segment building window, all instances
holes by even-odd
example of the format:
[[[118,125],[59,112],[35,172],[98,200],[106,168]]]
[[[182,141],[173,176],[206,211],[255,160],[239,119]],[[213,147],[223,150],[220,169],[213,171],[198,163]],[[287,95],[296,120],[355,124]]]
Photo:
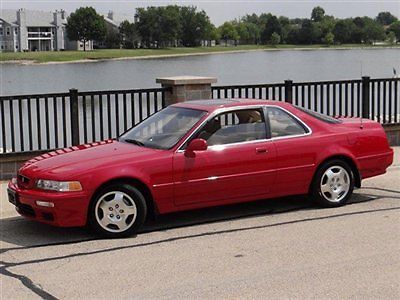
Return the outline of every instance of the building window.
[[[16,36],[18,34],[18,30],[17,26],[14,30]]]
[[[3,34],[3,27],[0,27],[0,36],[4,35]]]
[[[10,27],[7,27],[6,30],[6,35],[10,35]]]

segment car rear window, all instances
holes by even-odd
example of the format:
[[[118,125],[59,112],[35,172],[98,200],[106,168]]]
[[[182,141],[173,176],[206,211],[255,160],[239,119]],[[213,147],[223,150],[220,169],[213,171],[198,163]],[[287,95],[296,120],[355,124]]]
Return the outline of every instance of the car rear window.
[[[326,123],[334,124],[338,124],[343,122],[342,121],[334,118],[317,112],[308,109],[302,108],[304,107],[295,106],[296,108],[309,115],[317,119]]]

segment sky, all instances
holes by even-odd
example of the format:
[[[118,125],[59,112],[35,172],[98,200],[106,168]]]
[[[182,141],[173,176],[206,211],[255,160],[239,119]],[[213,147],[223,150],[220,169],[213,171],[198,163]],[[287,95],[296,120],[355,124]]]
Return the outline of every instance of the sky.
[[[400,18],[400,0],[377,0],[373,1],[367,0],[326,0],[322,1],[314,0],[208,0],[188,0],[174,1],[160,0],[154,1],[150,0],[146,1],[106,0],[89,1],[71,0],[28,0],[24,1],[12,0],[0,0],[0,9],[17,9],[21,8],[48,11],[59,9],[63,9],[70,12],[81,6],[92,6],[100,13],[105,14],[110,10],[114,12],[118,19],[132,19],[135,12],[135,8],[139,7],[156,6],[172,4],[183,5],[192,5],[205,10],[214,24],[219,25],[225,21],[235,19],[247,14],[258,13],[271,13],[277,15],[283,15],[291,18],[300,17],[310,17],[312,8],[316,6],[322,6],[327,14],[342,18],[346,17],[363,16],[375,17],[380,11],[388,11]]]

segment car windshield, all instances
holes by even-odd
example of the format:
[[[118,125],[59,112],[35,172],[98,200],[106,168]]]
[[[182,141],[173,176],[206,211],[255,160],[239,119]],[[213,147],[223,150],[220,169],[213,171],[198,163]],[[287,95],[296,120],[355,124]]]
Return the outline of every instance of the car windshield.
[[[170,106],[151,116],[128,131],[119,137],[119,140],[125,142],[145,147],[161,149],[169,149],[175,145],[206,113],[206,111]]]

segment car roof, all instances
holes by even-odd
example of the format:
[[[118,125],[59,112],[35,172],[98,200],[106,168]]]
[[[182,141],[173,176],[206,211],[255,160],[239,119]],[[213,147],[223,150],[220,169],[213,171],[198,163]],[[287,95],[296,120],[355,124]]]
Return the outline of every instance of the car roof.
[[[289,104],[281,101],[267,100],[252,99],[234,98],[228,98],[226,99],[215,99],[193,100],[175,104],[172,106],[179,107],[184,107],[194,109],[209,111],[210,112],[222,108],[241,107],[249,105],[249,106],[254,105],[274,105],[283,107],[287,107]]]

